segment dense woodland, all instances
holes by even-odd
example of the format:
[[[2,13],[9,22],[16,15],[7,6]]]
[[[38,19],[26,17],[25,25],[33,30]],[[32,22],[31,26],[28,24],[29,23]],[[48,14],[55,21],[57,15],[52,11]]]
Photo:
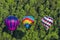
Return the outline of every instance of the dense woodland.
[[[60,0],[0,0],[0,40],[60,40]],[[10,15],[16,16],[20,21],[20,24],[17,29],[13,32],[13,34],[12,36],[9,30],[8,30],[4,22],[4,19],[9,16]],[[34,23],[29,30],[26,30],[26,29],[23,24],[22,21],[23,17],[27,15],[30,15],[34,17],[35,18],[34,22],[35,21]],[[54,23],[53,24],[47,32],[41,22],[41,18],[45,17],[43,16],[50,16],[54,19]]]

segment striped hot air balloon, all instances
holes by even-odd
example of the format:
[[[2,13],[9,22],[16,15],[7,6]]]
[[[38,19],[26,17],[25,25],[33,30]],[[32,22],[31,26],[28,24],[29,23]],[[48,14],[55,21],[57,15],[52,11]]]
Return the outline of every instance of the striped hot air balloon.
[[[46,17],[42,18],[42,20],[41,20],[43,25],[46,29],[47,30],[50,28],[53,23],[53,18],[49,16],[44,16]]]
[[[23,19],[23,23],[24,25],[27,29],[30,28],[32,23],[34,23],[34,17],[32,16],[25,16]]]
[[[16,30],[18,25],[19,25],[19,21],[17,17],[13,16],[9,16],[5,19],[5,23],[8,29],[8,30],[12,31]]]

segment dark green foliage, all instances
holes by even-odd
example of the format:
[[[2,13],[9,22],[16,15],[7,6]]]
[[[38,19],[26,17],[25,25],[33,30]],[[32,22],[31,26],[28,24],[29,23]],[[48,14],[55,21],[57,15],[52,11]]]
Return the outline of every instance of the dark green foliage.
[[[0,40],[12,40],[10,39],[15,40],[59,40],[60,38],[60,31],[59,33],[60,29],[60,0],[0,0]],[[17,29],[17,30],[13,32],[13,35],[10,34],[10,31],[5,28],[6,27],[4,23],[4,19],[8,16],[10,15],[13,15],[19,18],[20,22],[20,24]],[[28,31],[27,29],[26,31],[26,29],[22,23],[22,20],[24,16],[26,16],[27,15],[31,15],[35,17],[35,22]],[[45,31],[45,29],[41,23],[41,18],[45,17],[43,16],[49,16],[53,17],[54,21],[53,25],[52,25],[48,31]]]

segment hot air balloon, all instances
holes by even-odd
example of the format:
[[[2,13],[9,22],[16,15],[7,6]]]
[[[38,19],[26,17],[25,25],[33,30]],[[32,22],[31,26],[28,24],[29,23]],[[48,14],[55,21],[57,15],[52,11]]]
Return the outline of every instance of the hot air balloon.
[[[41,19],[43,25],[46,29],[47,30],[50,28],[53,23],[53,18],[49,16],[46,16]]]
[[[25,27],[28,29],[31,27],[32,23],[34,23],[34,17],[32,16],[25,16],[22,21]]]
[[[19,21],[17,17],[13,16],[9,16],[5,19],[5,23],[8,29],[8,30],[12,31],[16,30],[18,25],[19,25]]]

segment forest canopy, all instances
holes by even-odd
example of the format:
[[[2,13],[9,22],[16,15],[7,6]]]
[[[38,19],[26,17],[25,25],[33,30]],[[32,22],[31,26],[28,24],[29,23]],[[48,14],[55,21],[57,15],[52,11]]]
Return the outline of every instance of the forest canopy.
[[[0,0],[0,40],[60,40],[60,0]],[[10,15],[16,16],[20,21],[20,24],[17,29],[13,32],[13,35],[11,35],[9,30],[7,28],[4,22],[5,18],[9,16]],[[26,29],[23,24],[22,21],[23,17],[28,15],[33,16],[35,18],[34,23],[29,30],[26,30]],[[48,16],[52,17],[54,22],[53,23],[53,24],[49,29],[47,32],[41,22],[41,18],[45,17],[43,16]]]

